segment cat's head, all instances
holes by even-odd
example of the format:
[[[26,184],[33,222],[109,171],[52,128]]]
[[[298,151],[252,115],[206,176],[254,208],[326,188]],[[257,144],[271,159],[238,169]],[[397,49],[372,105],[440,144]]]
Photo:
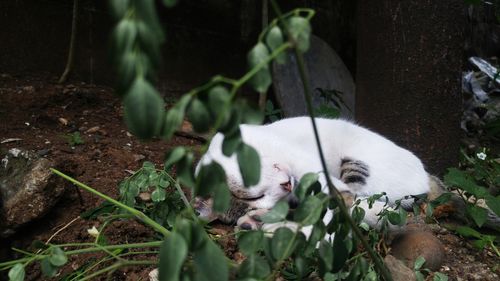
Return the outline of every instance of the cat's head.
[[[235,159],[225,159],[221,161],[216,161],[225,169],[227,182],[231,196],[231,205],[226,214],[215,214],[212,210],[212,203],[211,199],[196,198],[194,209],[198,212],[200,217],[206,220],[211,221],[217,218],[225,217],[229,217],[231,222],[233,218],[237,219],[236,214],[244,213],[250,209],[268,209],[273,207],[279,200],[286,198],[293,202],[293,191],[296,181],[291,174],[290,167],[284,164],[267,161],[266,157],[261,157],[261,176],[259,181],[255,186],[245,187],[237,164]],[[239,209],[246,209],[244,212]]]

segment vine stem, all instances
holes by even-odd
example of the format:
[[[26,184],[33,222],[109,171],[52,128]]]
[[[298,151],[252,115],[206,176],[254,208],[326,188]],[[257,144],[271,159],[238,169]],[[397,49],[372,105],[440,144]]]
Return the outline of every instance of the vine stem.
[[[153,242],[136,243],[116,245],[101,246],[94,243],[87,243],[77,244],[79,243],[56,245],[62,247],[68,247],[73,246],[73,247],[85,245],[90,245],[91,247],[80,249],[65,251],[65,254],[69,256],[79,254],[95,252],[101,251],[104,249],[110,251],[118,249],[144,248],[151,247],[160,247],[163,241],[151,241]],[[3,270],[18,263],[22,263],[28,261],[41,260],[47,256],[47,254],[36,254],[38,255],[31,256],[27,258],[23,258],[6,262],[0,263],[0,270]]]
[[[78,13],[79,0],[73,0],[72,20],[71,31],[69,48],[68,55],[67,63],[66,65],[63,73],[58,81],[59,84],[66,82],[67,78],[73,67],[74,56],[75,50],[75,44],[77,31]]]
[[[122,209],[130,213],[140,220],[154,229],[166,237],[171,233],[168,230],[147,216],[142,212],[126,205],[98,191],[57,170],[58,169],[51,168],[50,170],[57,175],[71,182],[79,187],[84,189],[87,191],[104,199]]]
[[[305,68],[304,59],[302,53],[296,48],[294,48],[294,52],[303,87],[307,110],[310,117],[321,162],[325,175],[328,187],[330,193],[338,204],[341,213],[345,219],[346,219],[355,235],[361,242],[368,253],[373,260],[379,272],[386,281],[393,281],[392,276],[374,250],[370,246],[351,216],[340,193],[333,184],[330,177],[322,148],[317,127],[314,116],[314,111],[312,106],[312,102],[309,82]],[[288,38],[292,38],[289,33],[286,22],[284,21],[280,10],[275,0],[271,0],[271,4],[275,12],[278,16],[280,22],[283,26]]]
[[[131,261],[126,260],[122,261],[119,261],[107,267],[97,271],[81,279],[80,280],[80,281],[91,280],[95,277],[96,277],[107,272],[113,272],[119,268],[121,267],[133,265],[150,265],[157,264],[157,261],[141,260],[137,261],[135,260]]]

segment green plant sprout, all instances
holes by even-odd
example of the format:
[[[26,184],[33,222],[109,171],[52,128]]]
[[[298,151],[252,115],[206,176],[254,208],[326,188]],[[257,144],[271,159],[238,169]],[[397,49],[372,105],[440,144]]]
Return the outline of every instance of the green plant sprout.
[[[75,132],[65,135],[64,137],[68,143],[71,147],[75,147],[75,146],[84,144],[84,141],[81,136],[79,132]]]

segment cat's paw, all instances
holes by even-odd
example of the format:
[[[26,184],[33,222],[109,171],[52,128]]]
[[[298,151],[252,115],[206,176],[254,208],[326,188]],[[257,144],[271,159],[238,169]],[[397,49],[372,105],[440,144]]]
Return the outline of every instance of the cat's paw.
[[[256,209],[248,212],[237,220],[237,228],[245,230],[256,230],[260,229],[263,225],[262,221],[261,221],[260,217],[269,211],[269,209]]]

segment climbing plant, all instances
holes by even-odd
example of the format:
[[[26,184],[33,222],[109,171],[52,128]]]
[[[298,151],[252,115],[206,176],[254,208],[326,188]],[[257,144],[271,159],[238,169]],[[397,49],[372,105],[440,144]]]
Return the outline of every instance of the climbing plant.
[[[306,174],[295,191],[300,203],[292,218],[298,225],[297,231],[279,227],[271,237],[262,231],[240,231],[236,233],[239,249],[247,257],[240,265],[228,260],[216,242],[206,233],[203,222],[197,218],[180,185],[190,190],[193,196],[211,196],[214,200],[214,211],[223,212],[229,207],[230,199],[224,169],[216,162],[201,166],[196,177],[193,169],[194,153],[186,147],[176,147],[167,154],[164,168],[159,170],[148,163],[120,185],[121,201],[113,199],[57,171],[53,171],[78,186],[104,199],[121,212],[108,214],[108,219],[137,219],[157,232],[160,239],[145,243],[106,245],[101,242],[104,227],[91,231],[96,237],[95,243],[80,243],[59,245],[41,244],[35,253],[22,252],[26,257],[0,264],[0,270],[9,270],[10,280],[23,280],[26,266],[37,261],[46,276],[53,277],[72,255],[94,252],[104,253],[105,257],[79,275],[78,280],[89,280],[102,274],[109,274],[123,266],[156,264],[159,268],[159,280],[228,280],[231,276],[240,280],[274,280],[279,276],[292,280],[300,280],[313,274],[326,280],[393,280],[374,249],[376,242],[367,226],[359,227],[365,212],[360,208],[354,208],[352,218],[339,193],[329,179],[319,140],[318,145],[329,191],[329,195],[319,191],[318,174]],[[299,8],[283,14],[274,0],[269,1],[277,18],[270,22],[260,34],[256,43],[247,54],[248,72],[236,79],[218,75],[182,96],[174,106],[167,111],[162,98],[154,86],[164,38],[153,0],[110,0],[110,6],[117,23],[112,33],[113,57],[118,76],[116,91],[123,101],[125,122],[132,133],[143,139],[158,137],[169,140],[185,118],[192,122],[195,132],[213,135],[218,132],[224,135],[222,147],[225,156],[236,155],[245,186],[255,185],[260,179],[260,160],[255,149],[243,142],[239,128],[240,123],[261,124],[265,115],[237,95],[242,86],[249,84],[258,94],[266,92],[272,82],[270,62],[283,63],[286,59],[285,52],[292,52],[297,61],[305,92],[305,96],[316,139],[318,139],[308,82],[303,60],[303,53],[308,50],[311,31],[310,21],[314,14],[314,10]],[[138,206],[136,199],[140,192],[153,188],[152,200],[156,205],[173,199],[184,203],[183,208],[171,208],[164,222],[154,219],[144,206]],[[280,201],[265,218],[265,222],[280,222],[288,216],[288,206]],[[321,218],[327,209],[335,209],[335,217],[326,225]],[[393,223],[402,223],[400,211],[386,213]],[[164,191],[168,186],[173,186],[180,196],[168,199]],[[140,260],[140,254],[158,254],[158,260]],[[305,237],[300,228],[313,225],[311,237]],[[335,234],[330,242],[324,239],[327,233]],[[174,5],[175,1],[163,0],[166,6]],[[170,176],[175,165],[176,179]]]

